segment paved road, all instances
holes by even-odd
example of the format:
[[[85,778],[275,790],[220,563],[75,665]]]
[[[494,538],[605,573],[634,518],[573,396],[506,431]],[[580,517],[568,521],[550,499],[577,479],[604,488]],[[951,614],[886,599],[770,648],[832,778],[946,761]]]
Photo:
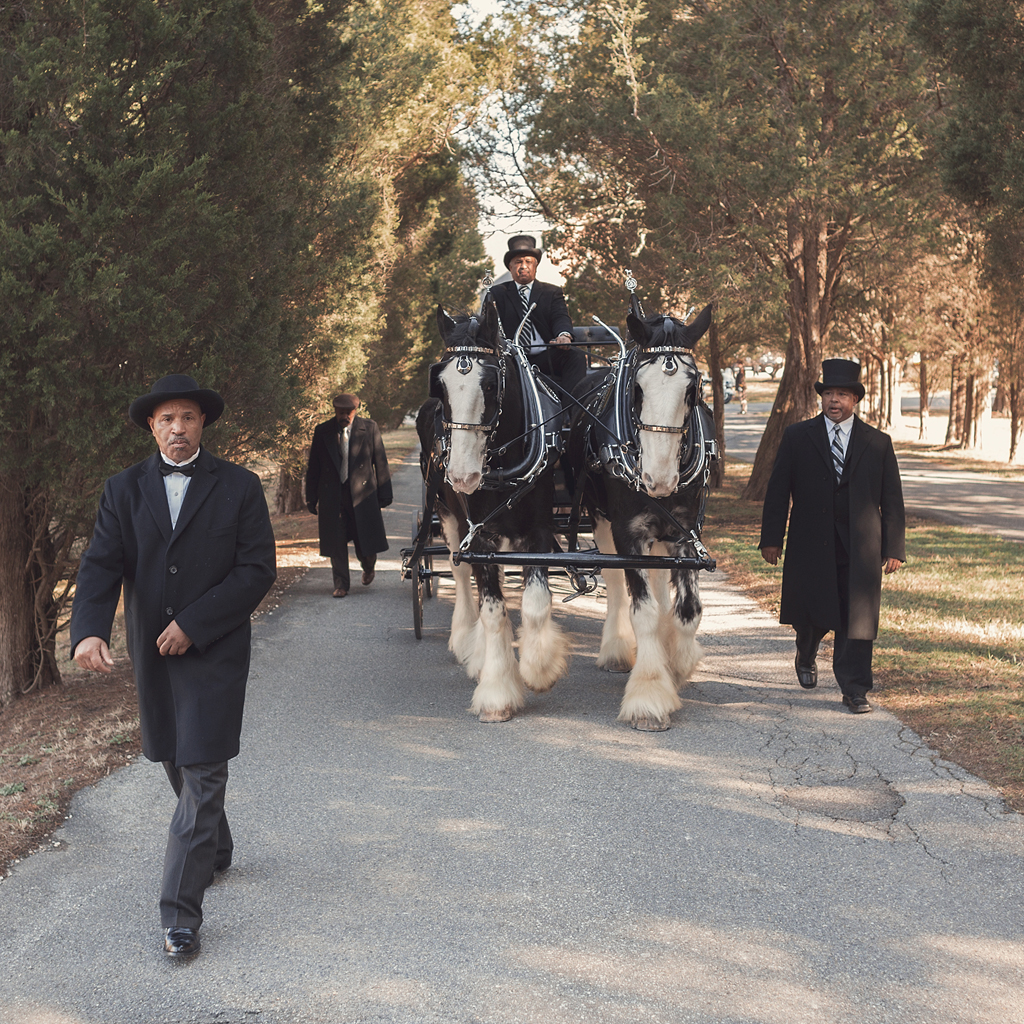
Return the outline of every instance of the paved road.
[[[558,608],[578,648],[569,677],[506,725],[481,726],[466,711],[471,687],[446,651],[447,587],[428,604],[425,639],[412,637],[409,587],[387,561],[374,586],[333,602],[328,569],[312,569],[273,616],[258,623],[242,756],[233,762],[228,807],[236,837],[236,864],[207,894],[203,954],[188,966],[167,962],[159,950],[156,891],[172,797],[159,767],[140,760],[78,796],[53,848],[24,861],[0,887],[3,1024],[629,1024],[639,1021],[672,1024],[1019,1024],[1024,1021],[1024,830],[988,786],[941,758],[884,711],[861,717],[841,712],[834,682],[805,693],[792,682],[792,637],[716,574],[705,578],[704,659],[670,732],[642,735],[614,722],[623,679],[594,670],[601,605],[591,597]],[[402,468],[388,526],[395,547],[405,543],[420,495],[416,468]]]
[[[1010,540],[1024,541],[1024,480],[1013,480],[986,473],[940,466],[934,460],[900,453],[899,460],[907,510],[927,517],[992,533]],[[770,403],[751,403],[747,415],[740,415],[731,402],[726,408],[726,449],[729,456],[752,463],[771,409]]]

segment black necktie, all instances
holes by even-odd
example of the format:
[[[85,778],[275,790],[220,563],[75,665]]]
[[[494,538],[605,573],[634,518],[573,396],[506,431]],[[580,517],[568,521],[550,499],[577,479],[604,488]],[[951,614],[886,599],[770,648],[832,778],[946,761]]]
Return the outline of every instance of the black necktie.
[[[176,473],[180,473],[190,477],[193,473],[195,469],[195,461],[184,465],[176,465],[170,464],[161,459],[159,467],[161,474],[165,476]]]
[[[535,330],[530,320],[527,320],[520,336],[521,340],[528,350],[536,342],[537,338]],[[530,303],[528,298],[526,286],[521,286],[517,289],[519,297],[521,314],[525,317],[528,314]]]

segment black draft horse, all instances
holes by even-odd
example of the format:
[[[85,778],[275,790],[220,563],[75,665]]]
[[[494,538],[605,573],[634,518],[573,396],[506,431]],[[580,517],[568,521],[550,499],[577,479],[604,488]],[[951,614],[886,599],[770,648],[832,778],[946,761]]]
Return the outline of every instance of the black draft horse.
[[[505,543],[511,550],[548,553],[556,550],[553,528],[554,466],[561,418],[559,402],[531,377],[524,356],[501,337],[496,307],[488,301],[480,317],[450,317],[439,305],[437,313],[438,327],[446,348],[441,362],[431,367],[430,397],[417,414],[417,426],[428,483],[438,486],[436,508],[449,550],[458,552],[469,536],[468,551],[498,551]],[[547,567],[524,567],[518,665],[497,565],[452,565],[456,594],[449,648],[476,683],[470,710],[483,722],[506,722],[525,703],[526,687],[538,692],[548,691],[568,668],[568,642],[552,619]],[[476,579],[480,602],[473,601],[471,575]]]
[[[595,539],[602,552],[630,556],[657,554],[697,557],[692,531],[698,531],[705,492],[707,463],[714,454],[714,420],[701,398],[701,376],[690,350],[711,325],[710,305],[690,325],[669,316],[644,316],[634,295],[627,325],[634,346],[613,368],[589,376],[576,392],[595,394],[588,404],[589,414],[575,415],[568,450],[583,504],[592,513]],[[667,570],[603,570],[607,593],[607,610],[597,665],[609,671],[630,671],[618,718],[646,731],[669,729],[671,713],[681,707],[678,689],[689,679],[703,653],[695,638],[702,612],[696,570],[672,568],[670,590]]]

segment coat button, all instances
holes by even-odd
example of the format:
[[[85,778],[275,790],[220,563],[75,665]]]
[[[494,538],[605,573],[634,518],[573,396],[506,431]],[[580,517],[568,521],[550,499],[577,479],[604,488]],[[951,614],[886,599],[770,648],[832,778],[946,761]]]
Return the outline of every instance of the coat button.
[[[165,609],[165,613],[170,616],[173,615],[173,609],[172,607],[168,607],[166,608]]]
[[[172,574],[176,574],[178,570],[176,566],[171,566],[168,571]]]

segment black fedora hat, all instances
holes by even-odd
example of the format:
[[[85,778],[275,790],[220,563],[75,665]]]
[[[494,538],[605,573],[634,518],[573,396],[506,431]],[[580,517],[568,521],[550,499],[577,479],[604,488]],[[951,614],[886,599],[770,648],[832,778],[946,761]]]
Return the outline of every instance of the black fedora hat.
[[[182,374],[172,374],[161,378],[153,384],[150,392],[136,399],[129,408],[129,416],[133,423],[145,429],[149,429],[148,420],[159,405],[165,402],[177,399],[196,401],[205,415],[205,425],[209,425],[220,416],[224,408],[224,401],[218,393],[212,390],[200,388],[193,377]]]
[[[826,388],[841,388],[852,392],[857,395],[858,401],[864,397],[865,389],[859,378],[862,365],[852,360],[842,359],[829,359],[822,362],[822,381],[814,384],[816,391],[820,396]]]
[[[524,235],[516,235],[508,240],[508,251],[504,256],[504,265],[508,268],[510,261],[517,256],[533,256],[539,263],[542,257],[542,252],[536,245],[536,240],[534,236]]]

